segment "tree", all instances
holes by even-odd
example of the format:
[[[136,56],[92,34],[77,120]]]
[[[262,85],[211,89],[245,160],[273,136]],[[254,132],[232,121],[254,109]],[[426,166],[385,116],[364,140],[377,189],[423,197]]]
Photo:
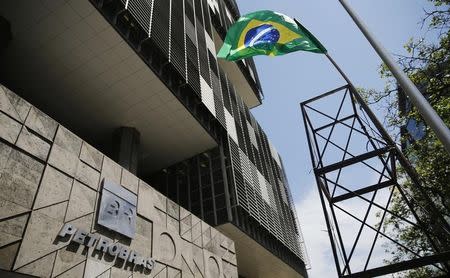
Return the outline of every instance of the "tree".
[[[412,119],[417,123],[425,123],[418,112],[414,107],[402,113],[397,109],[399,104],[398,85],[386,66],[382,65],[380,71],[381,75],[388,80],[384,91],[363,90],[363,94],[369,103],[381,105],[389,113],[385,120],[391,132],[403,142],[409,142],[405,152],[420,176],[427,193],[431,198],[442,215],[450,222],[450,156],[430,128],[424,125],[425,132],[421,140],[413,140],[409,134],[399,132],[401,127],[408,121]],[[450,0],[427,0],[435,6],[432,11],[424,11],[422,26],[427,26],[429,33],[435,34],[437,38],[437,43],[430,42],[425,39],[415,40],[411,39],[405,46],[408,56],[398,56],[398,61],[410,78],[422,91],[433,107],[448,126],[450,125]],[[414,227],[401,225],[397,218],[389,217],[383,227],[391,232],[392,236],[408,247],[423,254],[432,252],[426,238]],[[406,277],[430,277],[441,274],[438,269],[431,267],[423,267],[400,274]],[[394,257],[386,263],[393,263],[409,258],[410,254],[401,248],[389,244],[385,249]],[[397,194],[393,201],[392,210],[406,217],[410,217],[408,210]],[[403,188],[412,187],[409,181],[401,179]]]

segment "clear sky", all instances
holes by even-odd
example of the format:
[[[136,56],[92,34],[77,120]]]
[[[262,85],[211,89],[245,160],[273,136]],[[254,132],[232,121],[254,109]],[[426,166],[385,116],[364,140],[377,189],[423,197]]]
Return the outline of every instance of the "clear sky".
[[[311,278],[337,277],[332,257],[330,245],[323,216],[313,175],[299,107],[299,103],[312,97],[346,84],[325,57],[318,54],[298,52],[276,58],[261,56],[255,58],[265,97],[262,105],[252,111],[281,155],[284,162],[306,243],[312,267],[309,273]],[[296,18],[318,38],[344,70],[356,86],[381,90],[386,83],[379,77],[378,71],[381,61],[337,0],[237,0],[242,14],[252,11],[267,9],[277,11]],[[410,37],[419,37],[427,30],[420,30],[420,21],[424,8],[430,7],[426,0],[348,0],[378,38],[391,53],[405,54],[403,47]],[[383,111],[376,111],[378,115],[382,115]]]

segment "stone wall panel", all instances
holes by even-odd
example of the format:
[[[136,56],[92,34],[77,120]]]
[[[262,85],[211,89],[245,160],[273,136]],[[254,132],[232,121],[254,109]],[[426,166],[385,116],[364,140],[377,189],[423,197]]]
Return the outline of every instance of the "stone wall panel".
[[[222,261],[219,256],[216,255],[212,253],[207,250],[203,250],[205,266],[205,278],[223,277],[223,266]]]
[[[78,157],[80,153],[82,142],[82,140],[77,136],[62,126],[60,125],[57,132],[54,142],[54,144],[55,144],[61,147],[71,153],[76,155]]]
[[[22,239],[22,237],[28,218],[28,214],[24,214],[26,215],[20,215],[16,217],[5,220],[0,222],[0,247],[16,242]]]
[[[192,256],[193,268],[195,276],[196,277],[206,277],[205,270],[205,265],[203,249],[195,245],[192,245]]]
[[[31,210],[24,207],[7,200],[3,199],[0,198],[0,219],[8,218],[9,217],[20,214],[25,213],[30,211]]]
[[[0,143],[0,149],[9,149],[9,151],[4,151],[0,150],[0,153],[8,154],[0,158],[0,181],[2,194],[0,195],[0,199],[4,199],[27,209],[31,209],[33,202],[39,183],[42,174],[44,169],[44,164],[39,162],[25,154],[17,150],[13,149],[1,142]]]
[[[102,166],[101,175],[101,180],[105,179],[105,178],[110,180],[117,184],[120,184],[121,180],[121,167],[115,162],[111,159],[107,157],[104,157]]]
[[[235,264],[231,264],[226,262],[223,262],[224,276],[224,278],[238,278],[237,271],[237,266]]]
[[[169,266],[168,266],[167,270],[168,268],[167,278],[181,278],[181,271],[178,269],[173,268]]]
[[[53,144],[48,161],[49,164],[74,178],[79,162],[78,155],[74,154],[59,145]]]
[[[1,85],[0,86],[0,110],[11,117],[22,123],[24,122],[29,112],[31,105],[27,102],[12,92],[7,88]]]
[[[50,254],[40,258],[37,260],[18,269],[17,272],[30,275],[47,278],[51,277],[53,263],[54,263],[56,252],[54,252]]]
[[[95,200],[96,196],[96,192],[88,187],[79,182],[75,180],[71,192],[67,212],[65,218],[65,222],[67,222],[80,217],[94,212]]]
[[[1,138],[12,144],[14,144],[16,141],[20,133],[22,126],[20,123],[3,113],[0,113],[0,138]]]
[[[15,257],[20,246],[20,241],[16,243],[12,244],[4,246],[5,247],[0,248],[0,269],[8,270],[12,269]]]
[[[68,200],[72,186],[73,180],[72,178],[61,172],[49,165],[47,165],[45,169],[38,193],[34,205],[34,209],[38,209],[47,206],[51,205]]]
[[[22,128],[22,129],[16,144],[18,147],[30,154],[40,159],[46,161],[47,157],[50,150],[50,144],[38,136],[29,131],[27,127]]]
[[[165,213],[166,209],[166,198],[160,193],[144,182],[139,181],[139,186],[138,203],[137,212],[143,216],[149,219],[153,219],[158,212],[155,210],[158,210]],[[165,219],[165,215],[164,218]]]
[[[81,161],[80,161],[78,165],[77,171],[75,177],[77,180],[85,184],[90,187],[94,190],[97,190],[99,185],[100,177],[100,173],[96,170],[87,164]]]
[[[163,264],[158,264],[156,268],[154,269],[150,275],[150,277],[155,278],[167,278],[167,266]],[[138,275],[133,275],[136,276]]]
[[[111,269],[110,269],[106,271],[105,272],[98,276],[96,277],[99,278],[109,278],[111,273]]]
[[[180,210],[180,236],[185,240],[189,242],[192,242],[192,216],[190,212],[185,209],[181,207]]]
[[[130,247],[131,248],[143,256],[148,257],[152,257],[152,241],[153,243],[152,237],[153,231],[152,222],[149,221],[141,217],[137,217],[136,226],[136,235],[135,239],[131,242]]]
[[[122,269],[114,267],[112,268],[111,269],[111,278],[128,278],[132,275],[129,271]]]
[[[29,128],[49,141],[53,141],[58,125],[58,123],[46,115],[35,107],[31,107],[30,111],[27,118],[25,122],[25,126]]]
[[[192,230],[191,228],[192,235],[192,243],[199,247],[202,248],[203,243],[202,238],[202,223],[200,219],[194,215],[193,214],[191,215],[192,219]]]
[[[17,269],[54,251],[68,244],[69,243],[57,240],[57,236],[64,222],[64,215],[67,206],[67,202],[58,204],[37,210],[32,212],[22,243],[13,269]]]
[[[83,142],[80,154],[80,159],[98,171],[100,171],[102,166],[103,160],[103,156],[102,154],[87,143]]]
[[[58,276],[55,277],[64,278],[76,278],[83,277],[85,266],[85,262],[82,263],[72,268]]]
[[[86,254],[83,254],[85,249],[77,244],[69,244],[68,246],[57,251],[57,252],[53,269],[52,276],[57,276],[70,269],[82,262],[86,261]]]
[[[103,261],[88,258],[86,262],[86,267],[84,273],[84,277],[97,277],[111,268],[112,264],[108,264]]]
[[[174,234],[176,234],[178,238],[179,237],[179,233],[180,227],[179,220],[175,219],[170,216],[168,216],[167,219],[167,230]]]
[[[137,194],[138,190],[138,187],[139,179],[128,171],[129,170],[123,169],[121,179],[121,185],[123,186],[132,192],[136,194]]]
[[[179,220],[180,207],[178,204],[171,200],[167,198],[167,211],[168,215],[172,217],[177,220]]]

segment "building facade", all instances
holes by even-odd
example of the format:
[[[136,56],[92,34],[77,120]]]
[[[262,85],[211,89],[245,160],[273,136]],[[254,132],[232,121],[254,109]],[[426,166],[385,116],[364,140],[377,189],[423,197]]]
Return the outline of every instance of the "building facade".
[[[94,234],[101,214],[99,196],[104,196],[105,185],[109,180],[128,189],[137,198],[136,231],[139,240],[145,240],[144,223],[151,223],[153,227],[151,251],[148,255],[162,271],[150,270],[149,277],[205,276],[210,277],[264,277],[306,277],[303,242],[281,158],[249,110],[262,103],[263,95],[254,62],[251,58],[235,63],[216,60],[216,54],[230,25],[240,16],[234,0],[118,0],[16,1],[9,0],[0,2],[2,29],[0,81],[4,86],[2,100],[2,114],[9,119],[2,122],[2,141],[7,151],[27,155],[44,165],[35,189],[29,192],[27,205],[22,213],[27,216],[17,238],[0,248],[0,255],[12,259],[0,267],[5,270],[40,276],[32,271],[44,258],[55,265],[44,274],[56,276],[55,266],[66,245],[46,246],[47,253],[33,250],[41,255],[27,258],[27,264],[19,264],[24,248],[39,248],[28,243],[39,228],[33,225],[42,190],[50,190],[45,209],[68,202],[66,209],[73,203],[71,194],[55,202],[49,201],[55,192],[43,185],[47,169],[54,169],[72,179],[71,193],[79,186],[90,187],[92,196],[97,196],[89,211],[91,226],[88,230]],[[69,146],[81,162],[68,167],[63,155],[58,159],[54,145],[72,136],[84,144],[104,153],[103,163],[94,167],[81,157],[83,148]],[[83,270],[75,275],[115,277],[119,268],[98,261],[94,267],[88,251],[87,259],[76,265],[72,260],[70,266],[84,264]],[[162,255],[171,252],[155,238],[155,227],[161,227],[171,238],[179,247],[187,244],[183,236],[188,231],[191,246],[176,252],[171,261]],[[21,117],[11,114],[11,110],[18,111],[17,104],[22,102],[44,116],[38,118],[35,128],[26,124],[30,115]],[[89,172],[97,172],[98,179],[85,180],[77,173],[85,163]],[[24,130],[43,141],[42,145],[25,144]],[[212,240],[194,241],[194,217],[200,228],[200,235]],[[116,230],[105,227],[96,232],[110,236]],[[183,250],[200,258],[184,261]],[[66,217],[53,226],[59,228],[73,220]],[[141,199],[146,189],[159,197]],[[124,180],[133,177],[135,186],[129,187]],[[124,246],[140,246],[134,238]],[[108,171],[108,162],[117,166],[115,171]],[[214,255],[217,268],[208,265]],[[168,214],[169,207],[176,207],[177,213]],[[65,191],[54,180],[55,190]],[[46,123],[58,123],[49,131]],[[2,177],[12,168],[2,168]],[[165,199],[163,209],[156,202]],[[64,129],[70,136],[58,135]],[[1,217],[6,221],[13,217],[9,215]],[[7,189],[5,181],[0,186]],[[194,273],[193,264],[199,269]],[[166,231],[171,227],[173,235]]]

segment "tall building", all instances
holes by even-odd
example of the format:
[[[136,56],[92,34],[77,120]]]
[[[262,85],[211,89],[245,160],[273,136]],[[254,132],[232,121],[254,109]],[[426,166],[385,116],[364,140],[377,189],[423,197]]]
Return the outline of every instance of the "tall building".
[[[115,194],[137,209],[135,227],[140,241],[146,234],[143,223],[152,223],[153,233],[164,226],[161,236],[170,234],[170,226],[180,233],[172,238],[175,252],[171,260],[163,256],[171,251],[153,235],[150,251],[141,248],[155,259],[155,268],[146,276],[151,277],[256,277],[307,277],[302,237],[282,160],[249,109],[262,104],[263,94],[254,62],[248,59],[234,63],[217,60],[216,54],[230,25],[240,16],[235,0],[72,0],[48,1],[5,0],[0,2],[0,82],[3,86],[0,93],[1,143],[5,152],[23,154],[44,167],[25,197],[13,202],[17,204],[29,200],[19,213],[0,216],[0,224],[27,214],[19,233],[7,235],[16,237],[15,241],[7,240],[6,232],[0,236],[7,244],[0,244],[0,258],[0,268],[12,275],[19,272],[39,276],[43,275],[35,265],[54,265],[44,273],[53,276],[66,273],[88,276],[118,277],[116,265],[106,267],[88,256],[84,261],[72,254],[60,263],[61,247],[39,245],[31,238],[47,236],[36,223],[39,211],[68,202],[60,235],[71,235],[71,229],[81,230],[80,226],[67,227],[74,202],[82,202],[84,197],[73,196],[81,186],[85,192],[94,189],[97,197],[91,212],[92,224],[87,232],[114,240],[117,234],[119,242],[139,250],[140,243],[119,227],[102,222],[103,196]],[[13,181],[7,179],[14,169],[4,166],[1,171],[0,188],[8,193]],[[65,178],[72,179],[69,199],[57,199],[65,194],[59,183]],[[211,270],[207,255],[200,262],[195,259],[199,252],[218,257],[216,270]],[[55,175],[52,187],[45,186],[50,168],[63,176],[58,180]],[[25,168],[27,161],[21,159],[1,161],[5,165],[18,165]],[[80,260],[85,268],[75,271],[74,260]],[[183,252],[191,254],[195,263],[190,265]],[[83,156],[88,150],[101,155]],[[132,178],[137,181],[132,187],[126,182]],[[192,247],[184,247],[187,235]],[[164,212],[164,222],[155,216]],[[146,191],[158,190],[147,197]],[[76,232],[71,241],[78,242]],[[74,156],[78,163],[69,163]],[[92,175],[82,174],[87,169]],[[102,156],[102,163],[95,160]]]

